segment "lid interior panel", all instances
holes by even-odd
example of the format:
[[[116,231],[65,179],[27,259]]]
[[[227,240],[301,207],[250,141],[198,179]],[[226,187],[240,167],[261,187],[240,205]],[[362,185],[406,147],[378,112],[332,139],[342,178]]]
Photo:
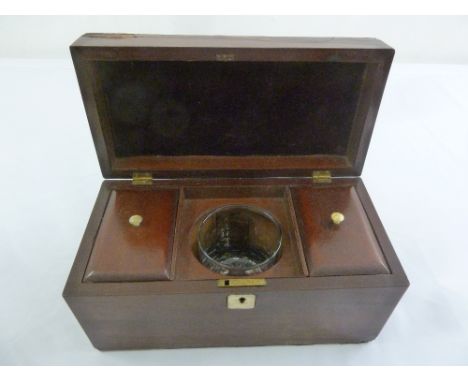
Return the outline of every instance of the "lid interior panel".
[[[365,67],[364,63],[280,62],[196,62],[102,61],[96,63],[97,77],[101,79],[100,93],[104,99],[114,145],[115,157],[122,158],[141,156],[176,156],[199,155],[218,156],[285,155],[346,155],[348,143],[359,98]]]
[[[355,176],[361,173],[394,51],[383,43],[372,39],[335,39],[330,42],[314,39],[301,40],[302,48],[295,48],[295,43],[280,39],[268,39],[268,48],[252,48],[250,38],[235,38],[236,48],[191,46],[193,41],[214,45],[224,43],[223,39],[186,37],[177,40],[180,46],[166,46],[171,41],[159,36],[136,36],[121,40],[118,35],[85,35],[72,45],[71,50],[86,110],[103,175],[108,178],[129,177],[135,172],[150,172],[156,177],[211,176],[309,176],[313,170],[330,170],[333,176]]]

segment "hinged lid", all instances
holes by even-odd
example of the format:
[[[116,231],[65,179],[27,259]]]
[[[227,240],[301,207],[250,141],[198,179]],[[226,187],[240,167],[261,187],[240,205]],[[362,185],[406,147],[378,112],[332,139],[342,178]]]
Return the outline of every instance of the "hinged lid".
[[[86,34],[70,47],[102,171],[105,177],[132,177],[134,173],[148,173],[150,177],[225,176],[310,176],[315,171],[328,171],[331,176],[360,176],[394,51],[391,47],[376,39],[320,38],[219,37]]]

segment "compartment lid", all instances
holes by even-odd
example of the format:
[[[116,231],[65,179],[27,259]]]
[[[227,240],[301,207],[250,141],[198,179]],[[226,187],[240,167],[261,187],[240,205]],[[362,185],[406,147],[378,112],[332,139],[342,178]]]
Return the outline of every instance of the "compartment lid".
[[[385,84],[394,53],[393,49],[379,40],[364,38],[289,38],[173,36],[106,34],[85,34],[70,47],[102,172],[105,178],[126,178],[137,172],[149,172],[155,177],[222,176],[226,177],[293,176],[311,176],[314,170],[329,170],[332,176],[357,176],[361,173]]]

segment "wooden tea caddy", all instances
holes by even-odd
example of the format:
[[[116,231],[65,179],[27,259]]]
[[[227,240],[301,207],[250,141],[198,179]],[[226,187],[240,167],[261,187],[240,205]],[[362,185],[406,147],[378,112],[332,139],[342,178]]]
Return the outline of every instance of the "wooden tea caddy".
[[[360,177],[394,51],[377,39],[166,36],[107,34],[85,34],[70,47],[104,180],[64,290],[63,296],[96,349],[122,349],[366,342],[377,336],[409,284]],[[196,235],[199,219],[214,208],[229,204],[253,206],[266,210],[280,222],[284,233],[280,260],[267,271],[247,277],[226,277],[203,266],[196,257]]]

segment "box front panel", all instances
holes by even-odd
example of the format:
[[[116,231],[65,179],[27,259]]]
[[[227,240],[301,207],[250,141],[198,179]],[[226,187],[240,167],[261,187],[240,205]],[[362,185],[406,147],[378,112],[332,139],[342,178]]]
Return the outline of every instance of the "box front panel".
[[[369,341],[376,337],[404,291],[402,288],[367,288],[299,291],[264,293],[258,288],[229,288],[220,293],[202,294],[191,293],[174,295],[87,297],[70,299],[69,303],[95,347],[104,350],[124,349],[223,346],[240,346],[328,343],[355,343]],[[228,309],[229,295],[255,295],[255,306],[251,309]]]

